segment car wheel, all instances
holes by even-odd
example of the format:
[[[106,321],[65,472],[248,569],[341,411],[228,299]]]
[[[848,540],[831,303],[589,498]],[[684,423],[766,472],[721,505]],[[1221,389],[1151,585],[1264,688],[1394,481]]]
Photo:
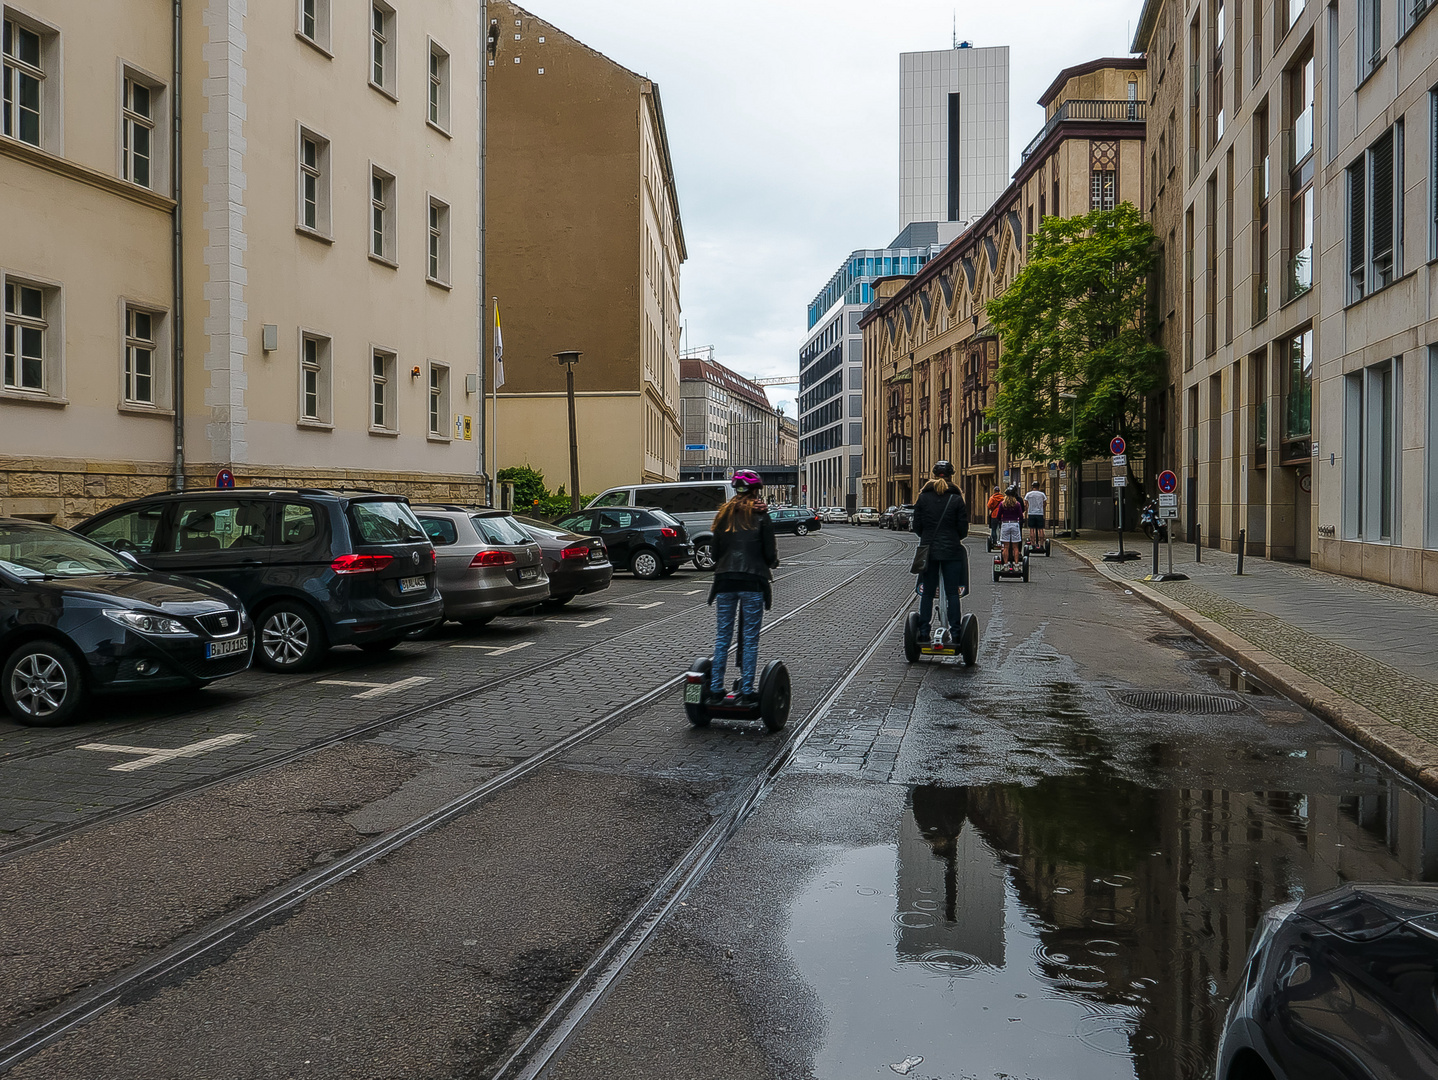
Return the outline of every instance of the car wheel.
[[[80,665],[68,649],[56,643],[42,640],[23,645],[11,654],[0,672],[0,695],[15,721],[28,726],[57,726],[71,721],[85,700],[86,690]]]
[[[809,530],[807,524],[801,523],[795,526],[795,536],[806,536]]]
[[[361,643],[358,648],[367,653],[378,654],[389,652],[399,644],[402,638],[389,638]],[[426,626],[425,630],[430,629]]]
[[[693,561],[696,568],[703,571],[713,570],[715,563],[712,544],[706,542],[696,545]]]
[[[642,549],[633,555],[630,561],[630,570],[636,577],[647,580],[652,580],[659,576],[662,564],[657,553],[650,549]]]
[[[563,607],[573,600],[576,594],[572,594],[554,595],[550,596],[546,602],[553,607]]]
[[[265,609],[258,620],[260,645],[255,658],[264,667],[271,671],[285,673],[308,671],[319,665],[328,647],[322,625],[313,611],[303,604],[291,601],[281,601]]]

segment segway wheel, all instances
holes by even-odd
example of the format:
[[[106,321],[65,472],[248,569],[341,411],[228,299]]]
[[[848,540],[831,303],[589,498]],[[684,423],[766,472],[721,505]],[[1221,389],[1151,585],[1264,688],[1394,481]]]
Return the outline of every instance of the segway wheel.
[[[760,679],[760,712],[762,721],[769,731],[776,732],[784,727],[789,716],[791,701],[791,682],[787,668],[782,661],[775,660],[766,665]]]
[[[996,583],[1000,580],[1000,571],[996,565],[993,571],[993,582]]]
[[[1022,563],[1022,579],[1026,584],[1029,580],[1029,558],[1025,556]]]
[[[921,618],[917,612],[911,612],[904,623],[904,650],[906,661],[911,664],[916,662],[919,658],[920,652],[920,644],[918,638],[918,629]]]
[[[703,681],[698,684],[700,696],[698,703],[688,700],[692,689],[696,684],[685,682],[685,711],[690,724],[701,729],[710,724],[710,717],[702,698],[709,681],[712,670],[712,657],[706,656],[696,659],[690,670],[703,674]]]
[[[977,619],[972,613],[967,613],[961,616],[959,634],[960,653],[966,666],[974,666],[976,662],[979,641]]]

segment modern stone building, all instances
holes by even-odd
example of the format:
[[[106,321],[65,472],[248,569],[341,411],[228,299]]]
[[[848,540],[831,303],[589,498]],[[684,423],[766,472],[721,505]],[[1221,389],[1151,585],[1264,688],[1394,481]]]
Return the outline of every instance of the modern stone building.
[[[182,483],[211,485],[219,468],[233,469],[239,483],[367,484],[430,497],[471,498],[482,492],[473,427],[478,399],[466,387],[479,355],[479,4],[456,0],[400,9],[385,2],[356,6],[324,0],[207,0],[182,7],[122,0],[98,10],[82,0],[34,0],[22,7],[5,5],[5,120],[0,138],[0,276],[4,277],[6,362],[0,397],[0,511],[68,523],[121,499]]]
[[[983,414],[993,400],[999,346],[987,321],[986,302],[1003,292],[1023,265],[1028,238],[1045,216],[1067,217],[1144,199],[1145,65],[1142,59],[1100,59],[1063,70],[1040,98],[1048,120],[1023,153],[1021,166],[994,204],[964,233],[912,276],[880,278],[873,286],[876,297],[860,319],[863,341],[863,428],[862,503],[881,507],[911,500],[935,459],[953,461],[966,498],[975,505],[1003,480],[1046,488],[1056,517],[1068,514],[1071,484],[1046,462],[1013,461]],[[1089,525],[1107,525],[1114,505],[1108,475],[1096,464],[1084,468],[1080,520]]]
[[[699,354],[688,354],[680,362],[681,394],[684,439],[682,470],[685,477],[729,476],[737,468],[763,468],[783,464],[779,417],[761,386],[715,361],[711,346]]]
[[[680,462],[679,273],[687,256],[658,87],[507,0],[490,0],[488,17],[500,28],[498,53],[489,71],[486,211],[487,289],[501,305],[506,382],[499,392],[497,468],[526,463],[555,478],[568,476],[568,427],[565,371],[551,355],[567,349],[584,352],[575,370],[581,484],[588,492],[619,484],[677,479]]]

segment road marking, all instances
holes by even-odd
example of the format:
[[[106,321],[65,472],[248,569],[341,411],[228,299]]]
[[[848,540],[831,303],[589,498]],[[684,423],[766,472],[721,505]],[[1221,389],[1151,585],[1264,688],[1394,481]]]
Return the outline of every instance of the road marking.
[[[319,684],[367,688],[364,692],[350,696],[357,699],[367,699],[382,696],[397,691],[433,681],[431,678],[414,676],[388,684],[358,681],[342,680],[318,680]]]
[[[672,589],[668,590],[661,590],[667,594],[688,595],[693,595],[705,591],[701,589],[689,590],[681,590]]]
[[[231,733],[172,749],[140,747],[115,744],[97,743],[81,744],[77,749],[93,751],[143,755],[137,759],[112,766],[108,771],[134,771],[175,759],[193,757],[220,747],[244,741],[253,737],[249,734]]]
[[[450,648],[473,649],[487,650],[491,656],[498,656],[524,649],[534,644],[534,641],[525,641],[505,647],[490,645],[465,643],[451,644]]]
[[[651,609],[662,605],[666,602],[658,601],[648,603],[616,602],[611,601],[607,606],[626,606],[635,607],[639,609]]]
[[[560,623],[571,624],[583,627],[591,627],[605,622],[612,621],[607,617],[601,617],[593,620],[585,621],[573,619],[551,617],[545,620],[551,623]]]

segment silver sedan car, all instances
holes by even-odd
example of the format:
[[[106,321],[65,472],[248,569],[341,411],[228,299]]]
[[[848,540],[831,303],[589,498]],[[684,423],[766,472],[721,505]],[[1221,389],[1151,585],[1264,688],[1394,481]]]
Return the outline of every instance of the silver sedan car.
[[[541,548],[507,511],[442,504],[413,504],[413,510],[430,539],[436,554],[438,587],[444,601],[444,617],[472,627],[482,626],[497,616],[513,610],[532,607],[549,598],[549,580],[544,569]]]

